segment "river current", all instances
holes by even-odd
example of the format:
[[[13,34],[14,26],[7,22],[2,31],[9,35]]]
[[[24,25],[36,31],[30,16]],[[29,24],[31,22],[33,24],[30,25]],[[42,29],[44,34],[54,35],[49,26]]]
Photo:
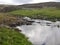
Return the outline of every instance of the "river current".
[[[60,45],[60,21],[53,22],[49,21],[36,19],[31,19],[36,22],[31,23],[33,24],[31,25],[27,25],[17,26],[17,28],[19,28],[21,30],[23,31],[21,33],[25,34],[28,38],[29,36],[29,40],[35,45]]]

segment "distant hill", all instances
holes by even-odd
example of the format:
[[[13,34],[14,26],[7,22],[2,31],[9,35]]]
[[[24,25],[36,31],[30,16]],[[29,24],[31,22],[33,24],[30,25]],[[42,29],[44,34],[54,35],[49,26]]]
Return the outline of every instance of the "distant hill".
[[[46,3],[42,3],[30,4],[18,5],[0,5],[0,12],[7,12],[20,9],[32,9],[45,8],[50,8],[48,7],[55,8],[60,8],[60,2],[44,2]]]
[[[17,9],[16,5],[0,5],[0,12],[7,12],[12,11]]]
[[[40,3],[32,4],[28,4],[20,5],[20,7],[29,8],[40,8],[51,7],[60,8],[60,2],[46,2],[44,3]]]

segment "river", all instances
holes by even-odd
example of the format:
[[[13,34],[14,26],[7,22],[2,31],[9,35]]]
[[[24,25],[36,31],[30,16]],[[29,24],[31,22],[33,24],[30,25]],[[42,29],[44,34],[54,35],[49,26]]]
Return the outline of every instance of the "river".
[[[21,33],[25,34],[28,38],[29,36],[29,40],[35,45],[60,45],[60,21],[53,22],[45,20],[36,19],[32,19],[32,20],[36,21],[31,24],[33,25],[27,25],[17,26],[17,28],[19,28],[21,30],[23,31]]]

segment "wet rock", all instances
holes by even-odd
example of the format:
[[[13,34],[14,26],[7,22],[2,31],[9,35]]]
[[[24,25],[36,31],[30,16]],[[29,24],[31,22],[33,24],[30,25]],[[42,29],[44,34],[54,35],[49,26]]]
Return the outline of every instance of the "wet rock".
[[[40,23],[42,22],[38,22],[36,23]]]
[[[58,29],[60,26],[58,25],[57,25]]]
[[[32,23],[30,22],[26,22],[26,25],[32,25]]]
[[[31,20],[31,18],[27,17],[22,18],[25,20]]]
[[[30,23],[36,22],[31,20],[26,22],[32,22]]]
[[[27,25],[33,25],[31,24],[35,21],[28,20],[24,20],[24,22],[22,22],[22,24]]]
[[[44,45],[46,45],[46,43],[41,44]]]
[[[50,27],[51,23],[46,23],[48,27],[49,25]]]
[[[11,23],[13,24],[9,24],[10,27],[16,27],[16,23]]]
[[[18,32],[19,32],[23,31],[18,29],[18,28],[13,29]]]
[[[24,20],[26,25],[30,25],[35,21],[32,21],[32,19],[28,17],[24,17],[23,20]]]
[[[16,25],[19,26],[20,26],[20,22],[17,22]]]

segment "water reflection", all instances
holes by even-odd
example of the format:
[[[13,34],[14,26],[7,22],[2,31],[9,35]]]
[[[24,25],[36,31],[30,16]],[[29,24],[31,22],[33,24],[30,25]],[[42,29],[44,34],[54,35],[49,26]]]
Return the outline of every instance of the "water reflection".
[[[60,27],[58,27],[58,24],[60,26],[60,22],[59,21],[55,22],[48,21],[44,20],[36,20],[32,19],[36,22],[32,23],[32,25],[26,25],[18,26],[17,28],[21,29],[23,34],[25,34],[28,38],[29,36],[29,40],[35,45],[60,45]],[[41,23],[38,23],[39,22]]]

